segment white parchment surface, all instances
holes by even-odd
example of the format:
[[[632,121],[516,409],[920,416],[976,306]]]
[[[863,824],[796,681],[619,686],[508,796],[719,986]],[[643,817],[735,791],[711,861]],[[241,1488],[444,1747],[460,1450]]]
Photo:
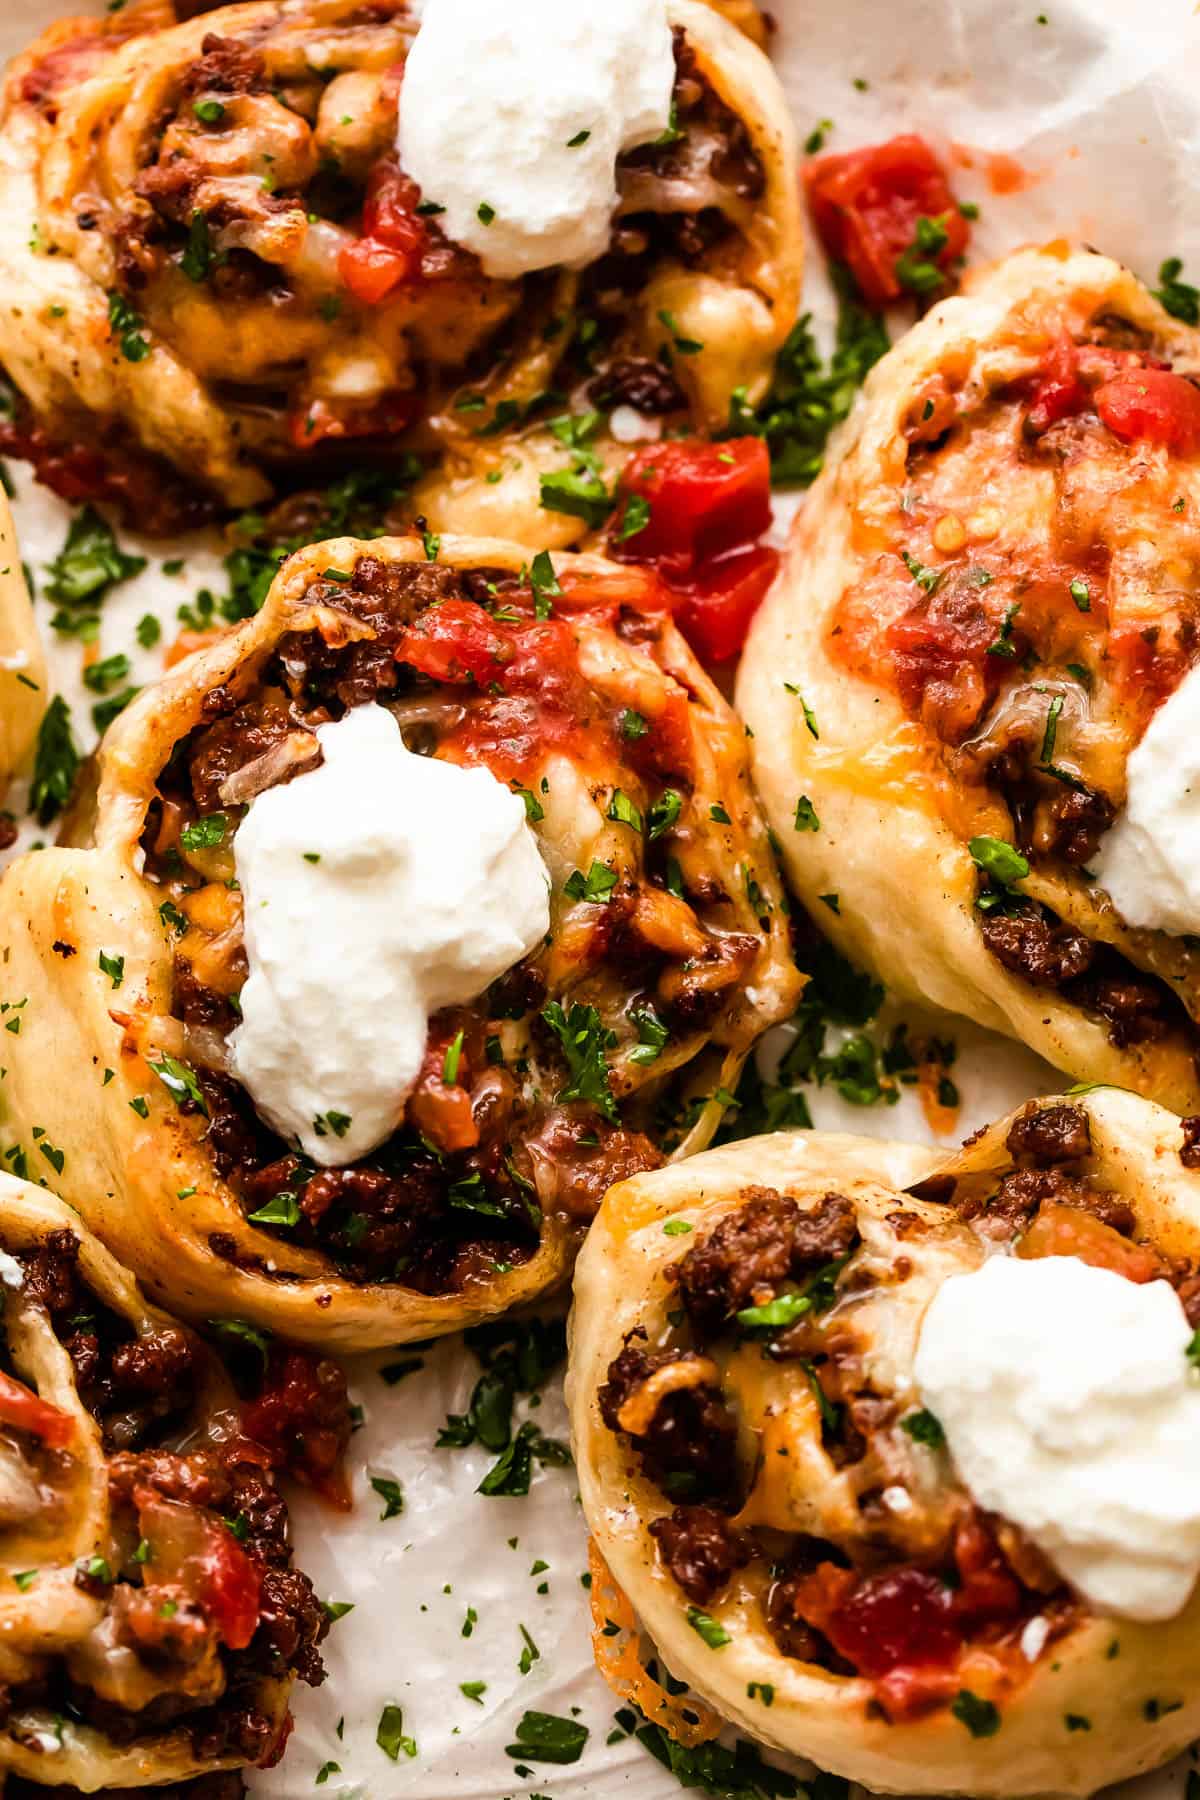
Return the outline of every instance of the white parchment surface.
[[[527,1499],[484,1499],[473,1491],[493,1458],[481,1449],[437,1450],[433,1443],[447,1412],[463,1412],[479,1367],[456,1339],[422,1352],[424,1367],[390,1387],[376,1371],[396,1356],[362,1360],[351,1377],[365,1419],[351,1446],[356,1514],[343,1520],[301,1496],[294,1502],[299,1558],[325,1599],[353,1604],[329,1637],[325,1687],[296,1690],[296,1731],[281,1768],[250,1780],[260,1799],[487,1800],[540,1794],[551,1800],[669,1800],[680,1787],[632,1738],[607,1746],[616,1703],[591,1666],[584,1589],[585,1535],[571,1470],[542,1469]],[[958,197],[979,203],[971,260],[1060,235],[1084,240],[1153,279],[1164,257],[1180,256],[1191,279],[1200,279],[1200,27],[1185,0],[770,0],[779,25],[774,53],[803,137],[824,120],[826,148],[840,150],[914,128],[933,138],[952,162]],[[178,605],[207,583],[220,589],[219,544],[201,537],[165,550],[123,536],[125,548],[146,550],[149,568],[105,601],[100,654],[131,653],[135,682],[152,677],[158,652],[137,652],[132,631],[142,613],[155,612],[173,638]],[[1016,1047],[956,1023],[961,1133],[1058,1080]],[[577,1715],[591,1733],[580,1763],[520,1780],[504,1748],[525,1708]],[[61,545],[70,513],[17,468],[15,509],[24,555],[36,578]],[[905,1090],[897,1107],[852,1108],[826,1088],[809,1100],[818,1125],[898,1137],[928,1137],[916,1096]],[[71,705],[77,736],[87,742],[92,700],[80,683],[79,644],[48,631],[49,605],[39,602],[57,686]],[[7,58],[62,10],[55,0],[2,0],[0,55]],[[392,1763],[374,1742],[380,1710],[398,1703],[417,1752]],[[806,277],[806,302],[821,327],[831,320],[831,295],[815,254]],[[1184,1768],[1128,1784],[1139,1800],[1165,1800],[1183,1792]],[[385,1522],[372,1475],[401,1481],[406,1510]],[[566,1435],[560,1393],[547,1392],[534,1416],[549,1435]],[[162,555],[186,557],[182,575],[163,574]],[[478,1702],[460,1693],[460,1682],[487,1684]]]

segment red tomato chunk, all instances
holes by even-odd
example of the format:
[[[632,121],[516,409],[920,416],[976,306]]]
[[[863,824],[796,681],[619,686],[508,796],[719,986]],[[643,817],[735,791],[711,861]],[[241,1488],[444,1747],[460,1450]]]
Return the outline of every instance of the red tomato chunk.
[[[922,136],[907,133],[882,144],[821,157],[807,167],[805,178],[814,223],[829,257],[848,267],[865,302],[881,307],[899,299],[906,290],[895,265],[916,242],[918,219],[937,219],[947,235],[942,249],[925,257],[946,272],[965,251],[970,230],[958,207],[942,165]]]

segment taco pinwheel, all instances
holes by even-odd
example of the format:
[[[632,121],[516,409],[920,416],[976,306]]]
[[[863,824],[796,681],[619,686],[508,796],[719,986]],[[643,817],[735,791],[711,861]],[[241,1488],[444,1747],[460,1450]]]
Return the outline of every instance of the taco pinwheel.
[[[801,243],[793,125],[766,55],[719,8],[669,0],[677,66],[672,126],[660,142],[626,152],[617,168],[619,201],[607,254],[590,266],[500,280],[440,230],[436,196],[423,198],[396,158],[397,104],[417,17],[405,0],[248,0],[177,20],[167,0],[139,0],[105,16],[58,22],[10,69],[0,130],[0,359],[21,399],[5,441],[62,494],[122,503],[144,529],[169,529],[216,506],[247,508],[320,469],[345,448],[397,462],[414,450],[433,468],[417,498],[434,528],[522,538],[536,521],[551,547],[575,542],[587,527],[578,510],[539,515],[539,470],[569,471],[576,448],[546,422],[575,391],[600,413],[630,405],[646,418],[705,433],[726,424],[735,388],[758,400],[798,309]],[[621,453],[604,432],[590,452],[601,463]],[[748,30],[763,36],[756,8],[741,6]]]
[[[974,1491],[959,1469],[957,1425],[928,1410],[929,1319],[956,1286],[1010,1273],[1058,1282],[1080,1274],[1120,1316],[1127,1300],[1165,1317],[1177,1349],[1164,1378],[1184,1394],[1190,1379],[1185,1351],[1200,1313],[1200,1127],[1130,1094],[1100,1090],[1066,1100],[1031,1101],[945,1159],[918,1147],[807,1132],[754,1138],[618,1184],[607,1196],[577,1265],[568,1390],[584,1513],[603,1562],[685,1699],[661,1702],[664,1731],[679,1717],[708,1737],[724,1722],[879,1792],[1006,1797],[1044,1793],[1083,1795],[1161,1764],[1193,1739],[1200,1716],[1195,1560],[1167,1606],[1100,1606],[1065,1575],[1056,1558],[1099,1532],[1118,1496],[1100,1485],[1058,1524],[1055,1553]],[[1104,1427],[1063,1400],[1064,1414],[1027,1422],[1043,1442],[1085,1458]],[[1142,1558],[1173,1554],[1172,1497],[1161,1491],[1144,1500]],[[973,1307],[959,1305],[957,1365],[972,1359]],[[1000,1332],[1034,1337],[1047,1322],[1025,1312]],[[994,1407],[998,1443],[1022,1412]],[[1155,1404],[1149,1379],[1134,1409]]]
[[[1200,939],[1179,923],[1152,925],[1106,884],[1138,765],[1171,727],[1154,724],[1196,661],[1197,517],[1200,501],[1200,338],[1113,260],[1058,244],[1021,252],[968,278],[962,295],[939,303],[874,369],[797,523],[786,565],[751,634],[737,697],[752,730],[756,778],[794,886],[842,948],[898,990],[1009,1033],[1076,1078],[1116,1082],[1187,1113],[1199,1106]],[[1178,863],[1179,796],[1159,813],[1162,856]],[[1155,907],[1172,871],[1154,863]]]
[[[260,614],[184,662],[127,708],[103,742],[94,821],[80,848],[43,849],[14,864],[0,885],[1,1003],[19,1011],[20,1047],[0,1096],[0,1134],[36,1161],[40,1144],[53,1146],[60,1189],[155,1293],[191,1318],[231,1312],[299,1341],[348,1350],[454,1330],[542,1292],[564,1278],[580,1233],[612,1181],[709,1141],[753,1040],[793,1009],[799,989],[780,890],[750,785],[743,729],[678,635],[658,576],[587,556],[532,559],[503,542],[412,537],[320,543],[286,561]],[[342,998],[336,958],[326,985],[297,1015],[278,1079],[299,1075],[320,1090],[298,1132],[274,1129],[241,1078],[236,1052],[259,891],[239,887],[244,831],[287,793],[319,795],[332,740],[350,722],[391,758],[386,776],[368,758],[352,798],[402,818],[423,756],[465,772],[519,818],[520,853],[542,868],[539,904],[549,909],[526,954],[512,948],[452,1004],[435,1002],[408,1075],[376,1049],[384,952],[363,922],[353,952],[367,984]],[[363,1121],[344,1084],[369,1078],[382,1087],[390,1121],[344,1158]],[[271,903],[283,907],[334,867],[305,839]],[[420,907],[434,960],[464,898],[452,885]],[[317,1005],[345,1037],[340,1068],[325,1064]],[[303,956],[273,973],[277,994],[309,975]],[[443,819],[447,846],[471,836],[451,801]]]

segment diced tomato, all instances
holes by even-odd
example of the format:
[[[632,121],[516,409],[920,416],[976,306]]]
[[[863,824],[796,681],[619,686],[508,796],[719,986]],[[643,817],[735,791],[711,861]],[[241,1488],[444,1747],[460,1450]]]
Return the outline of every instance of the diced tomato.
[[[343,283],[357,301],[366,306],[377,306],[409,275],[410,256],[372,238],[362,237],[340,249],[338,260],[338,272]]]
[[[1139,382],[1144,371],[1166,371],[1167,365],[1144,352],[1089,344],[1077,344],[1064,328],[1057,333],[1033,382],[1031,404],[1026,419],[1026,428],[1036,437],[1058,422],[1095,406],[1098,411],[1100,393],[1109,385],[1137,374]]]
[[[1140,1285],[1158,1278],[1165,1273],[1162,1262],[1155,1252],[1124,1237],[1111,1226],[1082,1209],[1059,1204],[1043,1204],[1034,1222],[1021,1238],[1017,1250],[1018,1256],[1029,1259],[1051,1256],[1074,1256],[1089,1266],[1107,1269]]]
[[[22,1383],[5,1373],[0,1372],[0,1425],[10,1426],[38,1437],[51,1448],[63,1448],[75,1436],[75,1422],[67,1412],[41,1399]]]
[[[344,1373],[335,1362],[277,1345],[272,1348],[265,1384],[258,1397],[243,1408],[242,1429],[246,1436],[265,1450],[273,1463],[306,1483],[339,1509],[349,1509],[350,1499],[343,1463],[352,1427]]]
[[[641,530],[611,546],[614,554],[635,562],[654,562],[666,574],[690,572],[700,563],[752,542],[770,526],[770,459],[765,441],[754,436],[714,443],[696,440],[672,441],[640,448],[628,461],[618,483],[621,522],[628,521],[630,500],[637,497],[649,504],[649,517]]]
[[[145,1586],[180,1588],[208,1619],[229,1649],[243,1649],[250,1643],[258,1623],[261,1579],[259,1567],[244,1551],[226,1526],[194,1506],[164,1498],[150,1489],[135,1490],[142,1537],[151,1548],[144,1569]]]
[[[421,192],[390,158],[377,163],[369,175],[362,217],[362,235],[356,242],[343,248],[339,256],[339,273],[345,286],[360,303],[370,306],[378,305],[403,283],[410,283],[420,279],[422,258],[428,237],[425,225],[415,211]]]
[[[880,1677],[896,1667],[946,1667],[957,1661],[963,1638],[952,1618],[952,1591],[935,1576],[914,1567],[903,1567],[862,1580],[831,1614],[825,1629],[836,1649],[866,1675]]]
[[[713,665],[728,662],[741,652],[753,618],[771,586],[779,565],[779,553],[768,546],[757,545],[735,551],[710,563],[677,586],[681,599],[675,621],[702,662]]]
[[[406,1108],[407,1123],[443,1152],[450,1153],[472,1149],[479,1141],[479,1128],[475,1122],[468,1085],[470,1074],[469,1052],[465,1044],[460,1047],[452,1074],[447,1076],[447,1059],[458,1032],[461,1017],[452,1015],[431,1026],[422,1067]]]
[[[512,660],[516,649],[512,634],[475,602],[450,599],[428,608],[405,632],[395,657],[432,679],[455,684],[475,683],[486,688]]]
[[[1061,419],[1077,414],[1087,403],[1088,395],[1081,377],[1078,348],[1067,331],[1062,330],[1056,336],[1044,359],[1034,387],[1033,398],[1027,417],[1029,431],[1038,436]]]
[[[805,180],[814,222],[829,257],[848,266],[865,302],[880,307],[900,298],[904,290],[895,264],[914,243],[920,217],[939,220],[947,240],[938,253],[916,253],[946,271],[965,252],[970,230],[956,203],[943,166],[922,136],[906,133],[882,144],[824,156],[807,165]]]
[[[1168,370],[1145,368],[1118,375],[1097,389],[1093,403],[1100,418],[1114,434],[1126,442],[1141,440],[1164,446],[1186,456],[1200,449],[1200,390],[1192,382]]]

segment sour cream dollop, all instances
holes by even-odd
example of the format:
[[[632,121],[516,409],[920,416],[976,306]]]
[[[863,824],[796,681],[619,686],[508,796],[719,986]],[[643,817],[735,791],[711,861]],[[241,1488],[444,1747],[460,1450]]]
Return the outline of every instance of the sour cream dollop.
[[[1168,1620],[1184,1608],[1200,1571],[1200,1384],[1185,1353],[1192,1335],[1175,1291],[1163,1280],[1141,1285],[1073,1258],[1029,1259],[993,1256],[976,1271],[946,1280],[927,1309],[914,1365],[921,1398],[939,1419],[959,1474],[979,1505],[1024,1529],[1065,1579],[1098,1611],[1143,1621]]]
[[[439,222],[448,236],[478,255],[487,275],[508,280],[550,266],[582,267],[606,252],[617,195],[614,169],[619,153],[659,137],[668,128],[675,72],[666,0],[526,0],[511,6],[495,0],[425,0],[420,29],[406,61],[399,111],[398,148],[403,169],[421,187],[425,200],[443,207]]]
[[[265,1119],[321,1166],[351,1163],[382,1143],[398,1126],[424,1057],[430,1013],[470,1001],[541,942],[549,927],[549,880],[521,799],[484,768],[466,768],[409,752],[390,712],[368,703],[317,729],[322,765],[254,799],[233,843],[243,899],[248,978],[241,992],[242,1020],[230,1040],[233,1069]]]
[[[1156,713],[1127,762],[1127,795],[1124,809],[1103,840],[1092,865],[1099,880],[1128,924],[1180,935],[1200,931],[1200,667],[1195,665]]]

